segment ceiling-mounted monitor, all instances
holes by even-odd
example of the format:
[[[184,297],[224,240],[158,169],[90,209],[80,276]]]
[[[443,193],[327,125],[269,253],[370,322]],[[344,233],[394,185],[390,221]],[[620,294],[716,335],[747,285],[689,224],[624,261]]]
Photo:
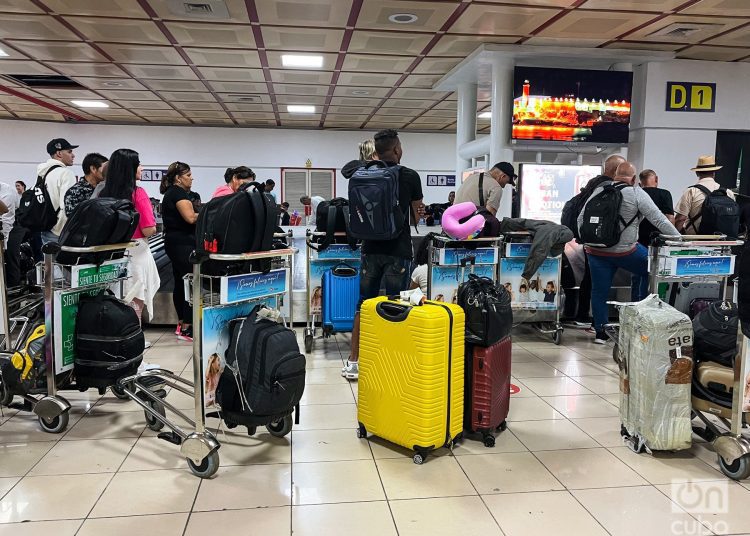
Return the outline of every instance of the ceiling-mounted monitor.
[[[632,72],[583,70],[516,66],[514,73],[514,94],[512,128],[512,139],[517,141],[552,142],[562,143],[569,142],[588,143],[597,145],[612,144],[624,144],[628,142],[632,89]]]

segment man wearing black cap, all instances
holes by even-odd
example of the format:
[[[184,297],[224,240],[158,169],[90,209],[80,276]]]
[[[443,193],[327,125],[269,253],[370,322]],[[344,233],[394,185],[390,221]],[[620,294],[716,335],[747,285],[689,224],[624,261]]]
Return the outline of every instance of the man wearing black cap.
[[[494,215],[497,213],[503,193],[503,188],[508,184],[515,185],[516,174],[513,165],[508,162],[499,162],[492,167],[488,173],[473,174],[466,179],[455,194],[455,204],[466,202],[473,202],[478,208],[485,208]]]
[[[66,139],[58,138],[50,141],[47,145],[47,153],[51,156],[48,160],[38,165],[37,175],[42,177],[46,175],[45,182],[54,210],[59,210],[57,222],[51,231],[42,233],[42,243],[56,241],[59,236],[67,218],[64,208],[64,198],[67,190],[76,183],[76,178],[70,167],[74,162],[75,156],[73,151],[78,145],[71,145]]]

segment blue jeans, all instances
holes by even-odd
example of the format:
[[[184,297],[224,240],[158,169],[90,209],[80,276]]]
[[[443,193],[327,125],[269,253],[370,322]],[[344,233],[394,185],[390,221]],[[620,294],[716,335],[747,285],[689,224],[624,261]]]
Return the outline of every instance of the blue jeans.
[[[639,301],[645,298],[648,292],[648,249],[638,243],[635,250],[631,253],[623,256],[603,256],[587,253],[591,273],[592,289],[592,310],[595,328],[598,334],[603,331],[603,327],[608,321],[608,310],[607,301],[614,275],[619,267],[632,273],[631,301]]]
[[[411,264],[410,259],[381,254],[362,254],[360,277],[360,297],[357,310],[364,300],[376,297],[380,294],[381,283],[384,283],[386,295],[398,295],[402,290],[408,290]]]

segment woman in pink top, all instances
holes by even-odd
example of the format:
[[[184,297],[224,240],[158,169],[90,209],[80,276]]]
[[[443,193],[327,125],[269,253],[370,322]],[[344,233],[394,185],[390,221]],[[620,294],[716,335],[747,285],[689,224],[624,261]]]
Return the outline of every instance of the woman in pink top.
[[[140,179],[142,169],[138,153],[129,149],[118,149],[111,155],[108,166],[105,186],[100,196],[132,201],[139,216],[139,224],[133,236],[136,246],[130,249],[129,276],[124,285],[124,292],[128,295],[133,296],[131,304],[140,320],[144,306],[151,314],[153,310],[153,299],[160,285],[158,270],[146,239],[156,233],[156,224],[152,206],[148,196],[144,189],[136,185],[136,181]]]

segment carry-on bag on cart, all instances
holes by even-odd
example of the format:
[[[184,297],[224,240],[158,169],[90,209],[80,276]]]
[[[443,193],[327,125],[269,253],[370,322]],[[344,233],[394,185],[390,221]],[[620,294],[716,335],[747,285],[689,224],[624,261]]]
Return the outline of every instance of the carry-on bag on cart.
[[[668,292],[669,302],[675,308],[681,312],[690,314],[691,308],[691,304],[696,300],[700,299],[716,301],[720,299],[721,288],[719,282],[701,282],[697,283],[693,282],[687,283],[677,283],[672,285]]]
[[[8,360],[3,359],[1,368],[2,378],[3,398],[10,400],[13,395],[22,395],[30,393],[33,389],[44,388],[46,384],[45,341],[46,330],[43,321],[32,329],[23,346],[16,351]]]
[[[466,342],[476,345],[486,347],[491,346],[510,334],[512,328],[513,318],[510,293],[501,285],[486,277],[480,277],[474,274],[469,274],[468,280],[459,286],[457,296],[457,303],[465,310],[466,328]]]
[[[620,327],[617,358],[620,369],[620,389],[621,393],[620,414],[622,425],[621,431],[629,446],[638,453],[644,450],[680,450],[690,448],[692,435],[691,422],[691,380],[693,364],[693,333],[692,324],[687,316],[662,301],[655,295],[651,295],[644,300],[632,305],[623,306],[620,310]]]
[[[494,430],[504,430],[509,410],[510,396],[511,360],[511,337],[507,336],[491,346],[485,347],[468,344],[466,348],[464,428],[468,431],[482,433],[484,445],[492,448],[495,444],[495,438],[493,434]]]
[[[696,361],[711,361],[727,367],[733,367],[737,348],[737,336],[739,319],[737,307],[734,303],[727,301],[715,301],[693,319],[693,327],[695,339],[694,346],[694,356]]]
[[[60,246],[81,247],[128,243],[131,239],[139,223],[139,215],[131,201],[102,197],[86,200],[79,204],[66,222],[60,235],[59,242]],[[123,251],[79,254],[63,251],[58,252],[55,261],[61,264],[100,263],[113,258],[123,258]]]
[[[354,318],[359,297],[360,276],[358,270],[345,263],[341,263],[323,273],[322,280],[322,321],[324,330],[332,332],[351,332],[353,328]]]
[[[464,312],[458,305],[427,301],[422,305],[414,306],[407,302],[380,297],[364,301],[360,311],[360,341],[358,406],[359,438],[370,433],[414,451],[414,462],[421,465],[432,450],[449,445],[461,434],[463,427],[464,379]]]
[[[226,365],[220,378],[215,398],[220,405],[222,418],[230,427],[241,425],[251,428],[260,425],[267,425],[289,416],[297,408],[305,387],[305,357],[300,351],[294,331],[275,321],[259,316],[262,306],[256,306],[247,317],[230,321],[230,343],[225,355]]]
[[[329,247],[332,243],[348,243],[352,249],[356,248],[356,239],[350,236],[349,227],[349,203],[347,199],[337,197],[327,201],[323,201],[318,204],[316,211],[316,232],[325,233],[322,239],[315,245],[310,246],[318,251],[323,251]],[[345,233],[346,237],[336,237],[334,233]]]
[[[94,296],[80,296],[76,321],[74,370],[77,387],[107,387],[116,384],[119,379],[136,373],[142,361],[142,356],[145,349],[145,340],[138,317],[134,309],[124,302],[118,299],[109,291],[102,291]]]

